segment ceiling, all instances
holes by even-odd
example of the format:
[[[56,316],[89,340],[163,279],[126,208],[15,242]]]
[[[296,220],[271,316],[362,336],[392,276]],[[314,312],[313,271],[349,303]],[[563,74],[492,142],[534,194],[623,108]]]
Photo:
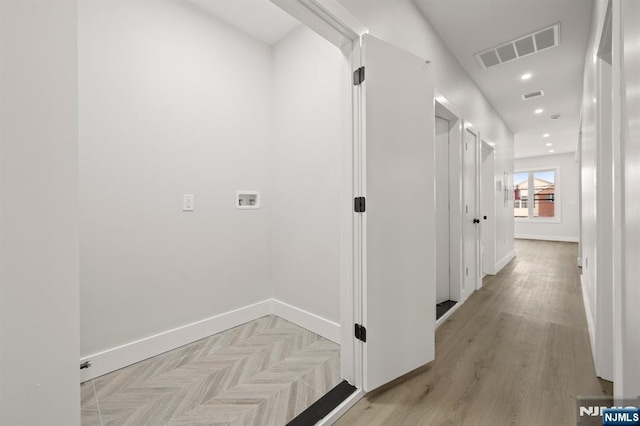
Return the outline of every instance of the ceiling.
[[[188,0],[193,4],[205,11],[225,21],[256,38],[269,44],[274,44],[293,29],[300,25],[298,21],[268,0]]]
[[[555,153],[574,152],[577,144],[585,52],[589,32],[592,0],[413,0],[443,39],[449,48],[515,134],[515,158],[549,154],[552,149]],[[188,0],[194,5],[269,44],[274,44],[285,35],[298,26],[299,22],[268,0]],[[480,66],[474,55],[560,22],[558,46],[485,69]],[[520,95],[543,89],[545,96],[523,101]],[[532,77],[526,81],[519,79],[523,73],[531,73]],[[533,111],[541,107],[545,112],[537,115]],[[551,120],[550,115],[560,114],[559,120]]]
[[[461,64],[480,88],[516,136],[515,158],[550,154],[551,149],[555,153],[574,152],[577,144],[581,101],[584,63],[590,24],[592,0],[413,0],[442,38]],[[474,55],[560,22],[560,42],[558,46],[485,69],[477,61]],[[520,95],[543,89],[544,96],[524,101]],[[527,72],[533,76],[524,82],[520,77]],[[554,121],[549,117],[560,113],[560,118]],[[545,111],[540,114],[533,114],[539,107]]]

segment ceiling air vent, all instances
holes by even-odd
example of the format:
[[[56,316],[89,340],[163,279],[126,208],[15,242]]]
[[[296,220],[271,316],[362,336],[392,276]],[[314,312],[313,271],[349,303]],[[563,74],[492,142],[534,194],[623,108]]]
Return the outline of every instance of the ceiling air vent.
[[[560,41],[559,37],[560,23],[554,25],[532,33],[523,36],[509,42],[476,54],[475,56],[481,68],[488,68],[542,51],[557,46]]]
[[[543,90],[539,90],[537,91],[536,91],[521,95],[522,99],[524,100],[528,100],[530,99],[539,97],[544,96],[544,92]]]

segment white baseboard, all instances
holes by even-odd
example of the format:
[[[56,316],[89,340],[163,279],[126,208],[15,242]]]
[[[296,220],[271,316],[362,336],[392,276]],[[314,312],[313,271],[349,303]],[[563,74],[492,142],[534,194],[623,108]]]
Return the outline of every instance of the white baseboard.
[[[516,252],[517,251],[513,250],[509,253],[497,263],[496,262],[495,270],[495,274],[499,273],[508,263],[516,257]]]
[[[596,357],[595,354],[595,326],[594,319],[592,314],[589,296],[584,284],[583,275],[580,275],[581,289],[582,293],[585,312],[587,321],[591,350],[593,359],[595,364]]]
[[[81,358],[80,362],[91,361],[91,368],[81,370],[81,382],[89,380],[171,350],[223,331],[270,314],[272,310],[272,300],[267,300],[186,325],[135,341]]]
[[[170,330],[81,358],[80,362],[91,361],[91,368],[81,370],[81,383],[149,358],[262,317],[270,314],[274,314],[335,342],[340,343],[340,325],[321,317],[275,299],[270,299],[263,301]]]
[[[317,422],[315,426],[330,426],[332,425],[361,399],[362,399],[365,393],[362,389],[357,389],[356,391],[321,420]]]
[[[540,240],[547,241],[570,242],[579,243],[579,237],[561,236],[539,235],[523,234],[516,234],[514,238],[519,239]]]
[[[336,343],[340,344],[340,324],[334,322],[276,299],[272,299],[272,313],[275,315],[294,323],[323,337]]]

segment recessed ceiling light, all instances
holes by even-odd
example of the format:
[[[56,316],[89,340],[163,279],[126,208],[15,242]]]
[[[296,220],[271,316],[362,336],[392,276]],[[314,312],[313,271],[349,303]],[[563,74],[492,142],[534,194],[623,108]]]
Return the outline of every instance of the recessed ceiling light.
[[[547,133],[543,134],[544,139],[545,138],[547,138],[551,135],[548,133]]]
[[[548,151],[551,153],[553,153],[556,152],[552,149]]]
[[[546,146],[548,147],[552,146],[552,143],[547,143]]]
[[[531,78],[532,76],[532,74],[530,73],[526,73],[520,76],[521,80],[527,80]]]
[[[540,113],[544,112],[544,110],[540,108],[541,109],[537,109],[533,112],[536,114],[542,114]]]

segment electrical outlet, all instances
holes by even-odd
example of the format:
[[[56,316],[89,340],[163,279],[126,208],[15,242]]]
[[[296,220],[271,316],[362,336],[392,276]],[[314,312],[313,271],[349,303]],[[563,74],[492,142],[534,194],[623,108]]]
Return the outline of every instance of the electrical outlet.
[[[192,194],[183,194],[183,205],[182,210],[186,212],[187,211],[194,211],[194,195]]]

